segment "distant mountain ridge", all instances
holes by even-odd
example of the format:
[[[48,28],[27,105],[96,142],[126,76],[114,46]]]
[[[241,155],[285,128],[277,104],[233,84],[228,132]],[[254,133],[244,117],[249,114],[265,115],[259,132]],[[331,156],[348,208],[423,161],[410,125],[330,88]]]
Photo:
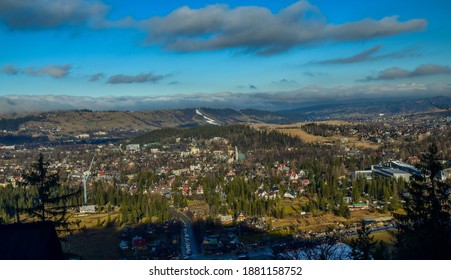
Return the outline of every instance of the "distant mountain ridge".
[[[187,109],[158,110],[150,111],[103,111],[77,110],[61,111],[42,113],[37,113],[24,117],[10,118],[0,118],[0,133],[2,130],[11,131],[39,131],[43,128],[49,131],[59,131],[63,134],[68,135],[75,133],[80,133],[104,131],[142,131],[170,127],[194,127],[206,125],[216,125],[220,126],[233,124],[263,122],[262,119],[269,122],[289,121],[281,117],[270,112],[258,112],[263,118],[245,114],[239,111],[228,109],[194,108]]]
[[[241,118],[245,116],[262,120],[282,119],[295,117],[301,119],[311,117],[317,118],[323,115],[327,117],[338,116],[342,114],[357,113],[363,115],[370,115],[375,112],[384,113],[409,113],[422,112],[437,109],[437,105],[448,108],[451,104],[451,97],[442,96],[423,98],[398,98],[394,97],[371,99],[356,99],[344,101],[327,100],[326,103],[302,103],[298,100],[295,104],[287,100],[280,100],[280,104],[276,107],[266,106],[262,104],[253,104],[248,99],[238,105],[220,101],[214,102],[194,101],[194,99],[181,99],[176,103],[167,101],[164,97],[145,97],[138,96],[122,97],[108,96],[100,97],[56,96],[50,95],[40,96],[10,95],[8,96],[0,96],[0,117],[23,116],[35,113],[86,109],[94,111],[133,111],[178,110],[186,108],[201,108],[215,110],[214,114],[224,117],[233,118]]]
[[[442,96],[436,96],[438,97],[427,98],[407,99],[373,100],[367,100],[359,102],[336,103],[319,105],[309,107],[278,111],[277,113],[292,121],[307,121],[332,119],[343,120],[362,119],[377,116],[382,114],[386,115],[410,114],[450,109],[451,105],[451,98]]]
[[[4,106],[10,106],[27,107],[19,100],[12,100],[0,99],[0,109],[4,116],[0,118],[0,130],[8,130],[12,127],[17,129],[21,126],[34,127],[51,127],[65,129],[71,129],[75,132],[122,129],[128,129],[145,130],[166,127],[192,127],[204,125],[224,125],[244,123],[287,123],[303,121],[313,121],[333,119],[342,120],[356,120],[377,117],[381,115],[410,114],[437,111],[449,111],[451,104],[451,98],[440,96],[439,97],[403,100],[369,100],[358,102],[337,103],[308,106],[302,108],[273,112],[249,108],[238,110],[228,108],[220,109],[202,107],[198,108],[131,111],[112,110],[108,111],[75,110],[71,107],[51,112],[14,115],[4,113],[13,111]],[[36,102],[35,109],[43,109],[54,110],[56,103],[48,104],[44,108],[44,103]],[[63,103],[69,100],[59,102]]]

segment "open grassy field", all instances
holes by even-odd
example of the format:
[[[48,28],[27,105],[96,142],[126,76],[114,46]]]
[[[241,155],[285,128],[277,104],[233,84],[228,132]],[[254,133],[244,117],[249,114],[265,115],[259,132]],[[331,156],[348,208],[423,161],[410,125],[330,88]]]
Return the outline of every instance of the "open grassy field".
[[[382,231],[369,234],[371,235],[369,236],[374,237],[374,241],[383,241],[388,244],[390,245],[394,245],[395,240],[394,235],[394,231],[392,230],[390,231]]]
[[[308,123],[313,123],[320,124],[320,123],[339,126],[337,125],[343,125],[352,124],[352,122],[335,120],[330,120],[332,121],[311,122],[302,122],[287,124],[278,124],[258,123],[254,123],[248,124],[251,126],[258,129],[285,129],[302,127],[304,125]]]
[[[293,136],[296,136],[302,139],[303,141],[311,143],[312,142],[331,142],[337,140],[335,137],[325,137],[313,135],[306,132],[300,128],[277,128],[276,130],[281,133]]]
[[[70,235],[66,235],[64,238],[68,242],[62,242],[63,250],[67,253],[74,254],[77,258],[98,260],[107,259],[117,259],[122,257],[121,251],[118,246],[120,239],[120,228],[114,225],[118,217],[118,212],[114,212],[110,214],[111,224],[107,226],[108,214],[106,213],[100,213],[85,215],[75,215],[70,219],[73,221],[80,220],[80,227],[81,229],[74,232]]]
[[[387,214],[373,213],[366,211],[356,211],[351,213],[351,217],[349,219],[331,214],[323,214],[319,213],[314,215],[304,215],[302,216],[298,214],[296,215],[288,213],[284,219],[272,219],[272,225],[274,229],[278,228],[289,227],[296,228],[302,231],[322,231],[327,229],[331,227],[335,227],[340,224],[347,225],[347,224],[358,223],[363,219],[382,217],[388,216]],[[288,207],[287,207],[285,211],[288,211]],[[294,208],[298,208],[295,205]]]
[[[108,214],[106,213],[97,213],[95,214],[86,214],[82,215],[78,214],[73,215],[71,218],[72,221],[79,220],[80,222],[80,227],[86,227],[87,229],[91,229],[99,227],[98,226],[98,220],[100,223],[100,227],[105,227],[108,220]],[[117,219],[119,214],[118,212],[111,212],[110,215],[110,219],[113,224]]]
[[[252,127],[259,129],[271,130],[275,130],[284,134],[298,137],[304,141],[309,143],[318,142],[322,143],[331,142],[340,142],[343,137],[339,135],[336,136],[326,137],[319,136],[308,133],[301,128],[307,123],[299,123],[283,125],[271,124],[265,124],[257,123],[255,124],[251,124]],[[346,137],[349,141],[345,144],[350,147],[363,148],[368,148],[375,149],[380,148],[378,144],[365,140],[359,140],[355,137]],[[338,126],[347,124],[351,124],[350,122],[340,121],[326,121],[322,122],[313,122],[319,124],[321,123]]]
[[[118,246],[120,241],[120,228],[114,227],[103,227],[105,228],[93,229],[87,229],[66,237],[67,241],[62,243],[64,251],[74,254],[78,257],[83,259],[98,260],[118,259],[122,257],[121,251]]]
[[[377,212],[363,211],[357,211],[351,212],[351,217],[348,219],[333,214],[317,213],[305,215],[300,214],[303,210],[303,206],[307,205],[308,199],[304,197],[292,199],[286,198],[280,200],[277,208],[282,207],[286,216],[282,219],[272,219],[272,225],[273,229],[288,227],[296,228],[302,231],[321,231],[331,227],[335,227],[340,224],[346,225],[348,224],[357,223],[364,219],[383,217],[387,217],[387,214],[382,214]]]

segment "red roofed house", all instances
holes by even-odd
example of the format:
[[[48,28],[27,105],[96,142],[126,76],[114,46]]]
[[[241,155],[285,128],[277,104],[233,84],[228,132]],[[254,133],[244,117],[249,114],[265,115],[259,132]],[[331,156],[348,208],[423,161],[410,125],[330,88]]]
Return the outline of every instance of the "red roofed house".
[[[143,250],[147,249],[147,241],[141,237],[137,236],[135,236],[132,241],[133,247],[135,249],[139,249]]]

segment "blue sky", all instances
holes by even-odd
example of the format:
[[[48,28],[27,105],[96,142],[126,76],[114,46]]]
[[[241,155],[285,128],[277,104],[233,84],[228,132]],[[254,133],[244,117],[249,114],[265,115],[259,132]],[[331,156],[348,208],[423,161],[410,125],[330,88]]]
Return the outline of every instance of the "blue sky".
[[[308,102],[313,100],[408,95],[450,95],[451,61],[451,2],[446,0],[432,1],[421,0],[401,1],[322,0],[280,1],[168,1],[162,0],[144,1],[94,0],[0,0],[0,96],[17,95],[61,95],[99,97],[112,96],[150,96],[180,101],[184,98],[221,99],[227,93],[230,99],[245,96],[259,98],[258,102],[264,104],[265,100],[290,99]]]

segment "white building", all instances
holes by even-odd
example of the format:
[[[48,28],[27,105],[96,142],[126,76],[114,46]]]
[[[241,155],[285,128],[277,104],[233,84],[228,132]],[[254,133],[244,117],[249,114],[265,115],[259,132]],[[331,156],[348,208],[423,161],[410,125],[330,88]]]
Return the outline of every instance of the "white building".
[[[83,214],[89,214],[96,213],[97,209],[97,206],[95,205],[83,205],[85,206],[80,206],[79,212]]]
[[[139,152],[140,150],[140,145],[138,144],[129,144],[127,145],[126,146],[126,150],[128,151],[132,151]]]

